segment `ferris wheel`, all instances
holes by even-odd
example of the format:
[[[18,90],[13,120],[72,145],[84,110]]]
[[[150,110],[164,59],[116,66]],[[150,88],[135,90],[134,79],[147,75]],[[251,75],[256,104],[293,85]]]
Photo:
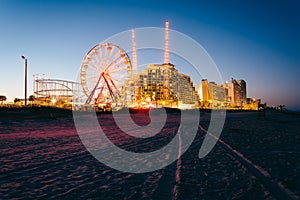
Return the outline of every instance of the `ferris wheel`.
[[[80,74],[80,79],[83,91],[87,97],[86,104],[93,102],[97,104],[103,102],[116,103],[122,103],[124,100],[124,95],[128,86],[126,86],[126,80],[131,76],[132,70],[130,59],[126,52],[118,46],[110,43],[102,43],[95,46],[89,51],[85,57],[81,67]]]

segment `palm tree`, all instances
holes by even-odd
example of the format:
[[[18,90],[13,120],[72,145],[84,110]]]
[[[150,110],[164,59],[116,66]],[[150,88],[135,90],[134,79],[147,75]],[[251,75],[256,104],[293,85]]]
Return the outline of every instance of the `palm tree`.
[[[14,101],[14,103],[17,103],[21,101],[19,98],[15,98]]]
[[[286,106],[284,105],[279,105],[278,108],[280,111],[285,111],[286,110]]]
[[[2,105],[3,103],[3,102],[7,100],[6,96],[0,95],[0,100]]]
[[[34,100],[35,102],[35,96],[34,95],[30,95],[28,100],[31,102],[31,105]]]

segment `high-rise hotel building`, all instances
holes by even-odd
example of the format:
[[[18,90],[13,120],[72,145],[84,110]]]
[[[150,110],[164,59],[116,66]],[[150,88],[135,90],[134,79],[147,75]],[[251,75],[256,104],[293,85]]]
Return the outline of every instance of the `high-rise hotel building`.
[[[233,107],[242,107],[247,102],[246,83],[244,80],[238,80],[238,81],[232,78],[230,83],[226,83],[222,85],[223,87],[227,89],[228,97],[228,101],[230,106]]]
[[[212,82],[208,82],[208,80],[207,79],[203,79],[201,83],[202,84],[198,84],[198,91],[200,102],[201,107],[206,108],[225,108],[227,104],[227,100],[226,102],[227,96],[227,90],[221,85],[217,85],[216,83]]]
[[[190,107],[197,107],[199,102],[197,93],[189,76],[179,73],[177,69],[172,64],[168,63],[169,64],[151,64],[138,75],[135,77],[137,86],[136,88],[137,92],[135,97],[137,102],[141,101],[146,101],[151,102],[157,105],[173,107],[180,107],[180,105],[190,105]]]
[[[208,80],[203,78],[202,83],[198,85],[198,92],[200,100],[200,103],[201,107],[206,108],[222,108],[226,107],[233,108],[240,108],[247,103],[246,82],[243,80],[239,80],[231,79],[231,83],[220,84],[220,85],[213,82],[208,82]]]

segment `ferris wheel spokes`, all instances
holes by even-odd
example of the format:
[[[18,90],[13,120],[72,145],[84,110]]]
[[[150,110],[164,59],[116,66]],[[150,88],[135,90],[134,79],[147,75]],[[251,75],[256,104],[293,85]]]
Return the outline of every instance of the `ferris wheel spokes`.
[[[121,95],[128,94],[127,89],[128,91],[130,86],[126,80],[131,77],[131,63],[129,57],[124,50],[117,46],[113,44],[109,43],[103,43],[95,46],[91,49],[85,57],[82,66],[80,76],[83,89],[87,97],[86,103],[89,104],[93,102],[97,104],[104,102],[116,103],[116,105],[125,105],[129,103],[129,98]]]
[[[96,84],[91,93],[88,97],[87,101],[86,99],[86,104],[89,104],[91,101],[95,93],[95,91],[96,91],[99,84],[101,80],[102,76],[101,74]]]

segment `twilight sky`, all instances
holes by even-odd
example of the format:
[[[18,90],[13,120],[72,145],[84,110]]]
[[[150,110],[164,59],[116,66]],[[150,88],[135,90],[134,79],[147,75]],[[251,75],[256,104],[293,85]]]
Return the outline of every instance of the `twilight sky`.
[[[224,80],[228,80],[232,77],[246,80],[248,97],[260,98],[269,105],[285,104],[290,109],[300,109],[300,76],[300,1],[183,1],[134,1],[130,0],[114,1],[78,1],[74,0],[64,1],[0,0],[0,57],[1,61],[0,86],[0,95],[6,95],[11,102],[16,97],[23,98],[24,78],[24,61],[19,58],[24,54],[28,59],[28,78],[29,95],[33,93],[32,88],[33,74],[44,74],[49,78],[75,80],[84,55],[96,44],[117,33],[134,28],[147,27],[164,27],[164,21],[169,20],[171,29],[181,32],[189,36],[201,44],[210,55],[218,67]],[[201,80],[192,80],[197,83]]]

